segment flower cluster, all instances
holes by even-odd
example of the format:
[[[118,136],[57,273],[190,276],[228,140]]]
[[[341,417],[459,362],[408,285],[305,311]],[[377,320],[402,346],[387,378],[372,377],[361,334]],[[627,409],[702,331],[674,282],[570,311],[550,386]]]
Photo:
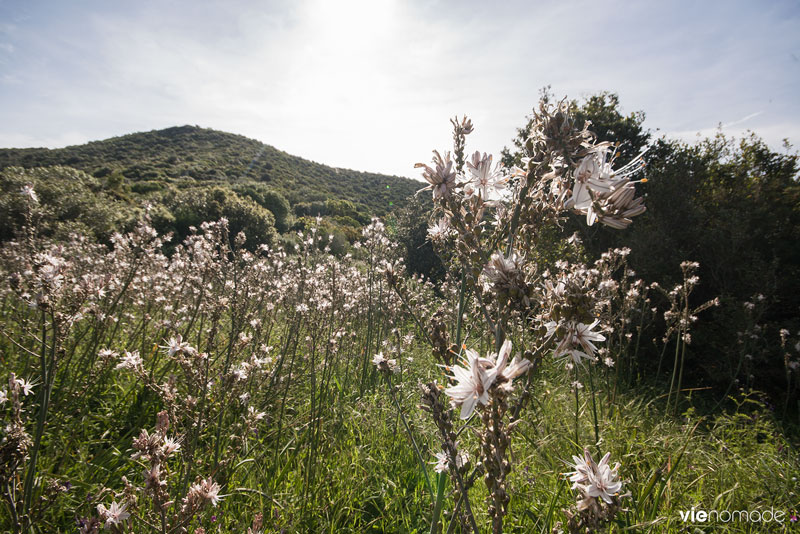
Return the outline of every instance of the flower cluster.
[[[568,529],[570,533],[597,532],[605,524],[613,518],[620,508],[620,495],[623,485],[618,473],[621,464],[609,465],[610,453],[606,453],[599,463],[595,462],[586,448],[582,457],[574,456],[572,466],[575,470],[566,474],[573,484],[572,489],[578,491],[576,511],[565,511],[568,518]]]

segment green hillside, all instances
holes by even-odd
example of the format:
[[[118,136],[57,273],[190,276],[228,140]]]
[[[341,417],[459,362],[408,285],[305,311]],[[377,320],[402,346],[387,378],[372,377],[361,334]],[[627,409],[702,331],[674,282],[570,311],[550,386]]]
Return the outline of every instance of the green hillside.
[[[66,189],[75,196],[76,208],[53,219],[54,226],[75,220],[91,229],[99,211],[106,211],[105,226],[93,232],[100,238],[135,218],[135,212],[146,205],[151,206],[160,230],[176,232],[180,238],[200,222],[224,216],[241,221],[238,228],[246,231],[254,244],[270,240],[265,228],[274,226],[279,233],[306,226],[304,217],[324,216],[329,232],[352,242],[362,226],[373,216],[383,216],[398,207],[402,207],[420,186],[419,182],[406,178],[336,168],[312,162],[243,136],[192,126],[181,126],[141,133],[137,133],[65,148],[0,149],[0,170],[2,174],[2,190],[7,193],[19,188],[20,183],[36,183],[38,191],[52,190],[51,197],[56,198]],[[0,231],[5,239],[14,234],[21,213],[8,198],[3,206],[7,212]],[[87,195],[93,197],[87,201],[98,209],[86,209]],[[63,211],[64,198],[60,198],[59,210]]]

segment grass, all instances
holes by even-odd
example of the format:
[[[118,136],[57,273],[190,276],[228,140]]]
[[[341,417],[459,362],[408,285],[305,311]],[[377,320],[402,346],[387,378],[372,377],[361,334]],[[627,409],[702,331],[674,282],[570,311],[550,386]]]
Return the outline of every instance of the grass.
[[[453,488],[449,478],[433,473],[434,454],[441,449],[433,422],[420,408],[419,382],[446,381],[418,327],[378,275],[374,259],[392,254],[378,249],[356,260],[336,260],[311,245],[294,255],[236,256],[223,246],[224,237],[211,231],[169,260],[146,241],[110,254],[76,242],[60,252],[65,258],[81,258],[64,269],[64,276],[79,280],[86,272],[117,279],[104,296],[66,327],[65,314],[85,309],[85,301],[74,307],[72,293],[62,293],[46,311],[32,309],[17,292],[6,289],[0,302],[2,371],[30,378],[40,374],[37,346],[56,356],[46,365],[53,387],[49,411],[41,410],[42,380],[34,388],[39,396],[22,398],[23,426],[32,436],[38,420],[45,421],[35,471],[12,465],[8,449],[1,449],[6,510],[25,511],[34,521],[24,529],[16,528],[10,514],[0,514],[0,532],[75,532],[75,522],[96,515],[97,504],[126,501],[135,515],[131,532],[168,532],[155,523],[158,509],[143,490],[146,462],[132,458],[134,442],[144,428],[153,433],[158,412],[165,411],[172,422],[168,434],[181,439],[181,452],[164,460],[162,476],[176,515],[190,485],[209,476],[222,485],[222,502],[198,509],[188,524],[188,532],[245,532],[261,513],[264,532],[438,532],[430,518],[441,516],[441,533],[455,525]],[[575,391],[573,374],[547,355],[532,380],[532,400],[514,431],[508,492],[511,497],[505,531],[549,533],[566,523],[564,511],[574,507],[576,496],[564,474],[585,445],[597,459],[607,452],[618,462],[628,494],[610,532],[778,532],[783,527],[745,522],[683,523],[680,513],[692,510],[775,510],[787,514],[798,509],[797,480],[800,470],[798,451],[768,407],[754,394],[738,393],[732,411],[699,413],[691,396],[683,396],[684,413],[672,416],[664,384],[621,382],[615,369],[587,365],[577,375],[586,387]],[[169,357],[161,346],[177,331],[208,358]],[[389,385],[369,361],[379,349],[399,358],[401,370]],[[479,472],[469,497],[479,526],[489,525],[486,490]],[[117,369],[118,357],[102,358],[99,350],[140,350],[144,364],[138,372]],[[457,300],[458,290],[436,297],[428,284],[414,286],[419,304],[432,310]],[[470,452],[472,475],[479,459],[479,437],[469,427],[458,435],[461,450]],[[478,334],[474,313],[465,315],[466,343],[484,351],[494,340]],[[269,354],[270,362],[257,372],[253,358]],[[17,270],[16,261],[6,255],[3,265],[6,273]],[[519,334],[516,344],[534,346],[528,334]],[[234,373],[249,364],[245,380]],[[0,408],[10,418],[12,401]],[[23,489],[31,495],[25,507]]]

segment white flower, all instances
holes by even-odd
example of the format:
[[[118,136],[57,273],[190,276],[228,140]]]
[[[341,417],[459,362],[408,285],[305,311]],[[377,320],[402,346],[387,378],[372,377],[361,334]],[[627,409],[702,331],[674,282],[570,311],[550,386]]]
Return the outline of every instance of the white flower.
[[[508,177],[503,174],[499,163],[492,169],[492,155],[482,154],[475,152],[470,160],[465,163],[471,176],[469,181],[464,186],[464,192],[467,197],[476,196],[480,197],[483,201],[492,202],[499,200],[502,192],[506,187]]]
[[[166,457],[170,456],[173,453],[180,449],[180,442],[176,439],[167,437],[165,438],[161,448],[163,455]]]
[[[220,488],[219,484],[215,482],[210,478],[203,480],[199,483],[192,485],[190,491],[194,492],[204,499],[210,501],[212,505],[216,507],[218,503],[222,500],[222,496],[219,495]]]
[[[34,188],[31,184],[25,184],[21,189],[20,193],[24,196],[29,198],[32,202],[36,203],[40,202]]]
[[[119,506],[114,500],[108,509],[102,504],[98,504],[97,509],[99,516],[100,514],[101,519],[105,521],[105,529],[109,528],[113,525],[118,525],[130,517],[129,513],[125,511],[126,505]]]
[[[461,364],[453,367],[453,376],[457,384],[446,389],[445,393],[451,397],[451,402],[456,406],[461,406],[461,419],[467,419],[475,408],[476,404],[488,405],[488,392],[492,385],[496,383],[507,392],[511,390],[513,380],[528,370],[530,366],[530,361],[516,357],[509,365],[508,360],[511,353],[512,345],[510,340],[506,338],[498,354],[491,354],[482,359],[474,350],[465,349],[466,358],[462,358]]]
[[[611,169],[615,154],[609,143],[601,143],[592,149],[580,163],[574,173],[574,184],[572,190],[572,197],[565,202],[565,207],[586,215],[587,225],[591,226],[597,221],[616,229],[623,229],[631,223],[631,218],[646,211],[642,198],[635,198],[635,188],[629,178],[644,166],[641,154],[626,165],[617,170]]]
[[[433,241],[441,241],[446,239],[454,233],[447,218],[442,217],[427,230],[428,237]]]
[[[518,356],[514,357],[509,365],[508,361],[512,348],[512,344],[510,340],[506,338],[496,358],[492,354],[488,358],[490,362],[494,362],[498,382],[503,382],[506,389],[510,391],[512,381],[519,376],[527,372],[531,364],[529,360],[523,359]]]
[[[117,370],[122,369],[134,369],[139,367],[144,363],[138,351],[128,352],[130,351],[126,351],[120,362],[116,367]]]
[[[452,368],[453,376],[457,384],[446,389],[445,393],[450,397],[453,404],[461,407],[460,418],[465,419],[469,418],[478,403],[488,405],[488,390],[496,379],[497,371],[492,361],[481,358],[474,350],[465,349],[466,358],[462,358],[462,365],[457,365]]]
[[[447,453],[443,451],[434,454],[437,460],[434,464],[434,471],[438,473],[448,472],[449,468]],[[456,460],[456,465],[459,470],[469,461],[469,454],[465,451],[457,453]],[[456,442],[456,448],[458,445]]]
[[[559,343],[554,352],[555,357],[569,356],[575,364],[581,364],[584,359],[593,360],[597,347],[591,342],[604,341],[606,338],[601,334],[591,330],[600,323],[596,320],[589,325],[582,323],[571,322],[566,325],[567,331],[566,335]],[[556,325],[551,322],[546,325],[548,329],[548,336],[555,332]]]
[[[606,503],[611,504],[614,496],[618,495],[622,487],[622,483],[618,477],[619,462],[612,469],[608,464],[610,453],[606,454],[599,463],[595,463],[588,450],[584,450],[584,458],[573,456],[575,471],[568,474],[573,484],[572,488],[577,489],[587,497],[598,497],[603,499]]]
[[[7,393],[5,389],[1,389],[3,390],[0,390],[0,405],[4,404],[7,400],[8,398]]]
[[[437,460],[434,466],[434,471],[437,473],[441,473],[446,472],[448,468],[448,464],[447,455],[445,452],[436,452],[435,456]]]
[[[191,347],[188,343],[182,340],[182,336],[179,334],[175,337],[170,338],[165,346],[161,346],[162,349],[166,349],[169,357],[171,357],[178,353],[185,353],[190,355],[196,353],[195,349]]]
[[[15,380],[20,387],[24,396],[26,396],[32,393],[34,384],[24,379],[19,378]]]
[[[245,362],[241,362],[236,368],[231,371],[232,375],[236,381],[246,381],[248,377],[249,365]]]
[[[252,406],[248,406],[248,417],[254,420],[254,421],[258,421],[262,420],[265,416],[266,414],[263,412],[256,411],[256,409]]]
[[[372,361],[375,366],[379,368],[382,363],[386,362],[386,360],[382,352],[378,352],[380,353],[375,354]]]

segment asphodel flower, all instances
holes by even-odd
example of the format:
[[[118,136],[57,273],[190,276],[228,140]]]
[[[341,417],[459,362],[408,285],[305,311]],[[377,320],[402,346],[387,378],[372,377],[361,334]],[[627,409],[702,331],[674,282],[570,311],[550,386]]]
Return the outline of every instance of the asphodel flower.
[[[424,168],[423,173],[423,177],[429,184],[426,188],[420,189],[417,193],[428,190],[432,190],[434,200],[441,198],[447,198],[456,185],[456,174],[453,163],[449,152],[446,152],[444,158],[438,151],[434,151],[433,167],[423,163],[419,163],[415,164],[415,168]]]
[[[489,355],[485,358],[480,357],[477,352],[470,349],[465,349],[465,356],[462,360],[462,365],[457,365],[452,368],[453,376],[457,384],[446,389],[445,393],[450,397],[453,404],[461,407],[460,419],[468,419],[477,405],[489,405],[489,389],[496,384],[505,391],[510,391],[514,379],[528,371],[530,365],[530,361],[516,357],[509,363],[509,358],[512,348],[511,340],[506,339],[498,353]]]
[[[587,449],[585,448],[583,458],[573,456],[575,471],[566,474],[573,483],[572,488],[581,492],[584,496],[593,498],[597,496],[610,505],[614,497],[618,495],[623,485],[618,475],[619,462],[612,469],[609,465],[610,453],[606,453],[599,463],[595,463]]]
[[[587,225],[591,226],[597,221],[616,229],[624,229],[632,222],[631,218],[644,212],[646,208],[641,197],[635,198],[635,188],[630,178],[643,167],[642,153],[632,161],[619,169],[613,170],[612,165],[615,155],[608,142],[597,145],[583,158],[574,172],[574,183],[571,196],[564,206],[586,216]]]

